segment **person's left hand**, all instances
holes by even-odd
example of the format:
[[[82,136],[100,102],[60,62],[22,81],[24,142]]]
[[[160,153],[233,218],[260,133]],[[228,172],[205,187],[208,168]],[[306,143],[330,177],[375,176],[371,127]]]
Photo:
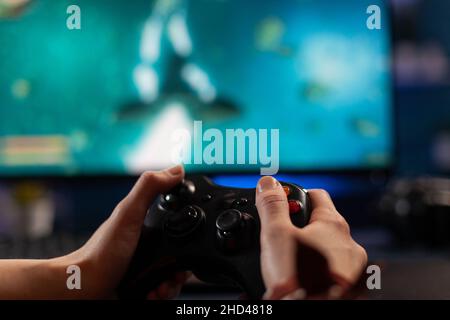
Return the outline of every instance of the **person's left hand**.
[[[83,288],[80,293],[82,298],[113,298],[118,285],[125,273],[136,248],[144,219],[148,209],[157,195],[169,190],[181,182],[184,177],[184,171],[182,166],[178,166],[159,172],[144,172],[128,195],[118,204],[109,218],[102,224],[85,245],[78,250],[66,256],[58,258],[58,264],[67,265],[75,264],[81,268]],[[187,277],[187,273],[178,273],[148,294],[148,299],[167,299],[174,298],[179,292]]]

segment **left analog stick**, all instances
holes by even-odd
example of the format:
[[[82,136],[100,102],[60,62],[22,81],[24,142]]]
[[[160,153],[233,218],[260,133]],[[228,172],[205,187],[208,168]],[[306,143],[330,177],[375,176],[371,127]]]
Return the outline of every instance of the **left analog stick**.
[[[193,182],[189,180],[185,180],[180,184],[178,192],[181,198],[187,198],[189,197],[193,194],[195,193],[195,186]]]
[[[177,210],[180,202],[177,196],[173,194],[166,194],[161,196],[161,200],[160,202],[163,209],[170,211]]]
[[[198,227],[204,216],[202,211],[199,207],[189,205],[178,211],[170,213],[167,216],[164,227],[168,234],[173,237],[182,237],[190,234]]]

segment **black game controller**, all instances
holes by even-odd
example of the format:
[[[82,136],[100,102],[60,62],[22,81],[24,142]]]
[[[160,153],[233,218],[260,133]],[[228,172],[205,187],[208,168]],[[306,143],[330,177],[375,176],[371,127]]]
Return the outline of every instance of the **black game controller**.
[[[147,213],[139,243],[128,270],[118,289],[119,298],[144,298],[151,289],[156,287],[176,271],[191,270],[200,280],[216,284],[236,285],[242,288],[250,299],[260,299],[265,291],[260,269],[260,224],[255,202],[255,189],[230,188],[217,185],[204,176],[190,176],[168,193],[160,196]],[[280,182],[288,197],[290,214],[293,224],[299,227],[305,226],[309,222],[311,208],[307,191],[300,187],[290,183]]]

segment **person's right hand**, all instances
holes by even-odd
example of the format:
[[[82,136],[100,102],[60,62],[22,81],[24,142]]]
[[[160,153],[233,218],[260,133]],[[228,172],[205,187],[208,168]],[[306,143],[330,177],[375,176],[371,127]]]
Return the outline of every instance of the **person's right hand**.
[[[290,218],[287,197],[279,181],[267,175],[259,180],[256,190],[256,204],[261,222],[261,270],[266,289],[264,299],[278,299],[339,298],[343,296],[346,291],[358,281],[367,263],[367,255],[364,249],[354,241],[351,236],[349,226],[343,217],[339,214],[327,192],[323,190],[308,190],[313,208],[309,224],[303,228],[299,228],[292,224]]]

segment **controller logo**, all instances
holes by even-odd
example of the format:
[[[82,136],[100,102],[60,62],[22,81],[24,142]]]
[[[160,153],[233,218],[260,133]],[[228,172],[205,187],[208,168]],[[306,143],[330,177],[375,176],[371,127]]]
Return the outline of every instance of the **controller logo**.
[[[254,166],[259,165],[261,175],[273,175],[277,173],[279,168],[279,129],[255,129],[251,128],[246,130],[242,129],[225,129],[225,135],[222,130],[211,128],[204,130],[202,121],[194,121],[193,130],[183,129],[176,129],[171,136],[171,141],[174,145],[172,149],[172,162],[176,164],[181,163],[188,165],[192,164],[199,165],[250,165]]]

